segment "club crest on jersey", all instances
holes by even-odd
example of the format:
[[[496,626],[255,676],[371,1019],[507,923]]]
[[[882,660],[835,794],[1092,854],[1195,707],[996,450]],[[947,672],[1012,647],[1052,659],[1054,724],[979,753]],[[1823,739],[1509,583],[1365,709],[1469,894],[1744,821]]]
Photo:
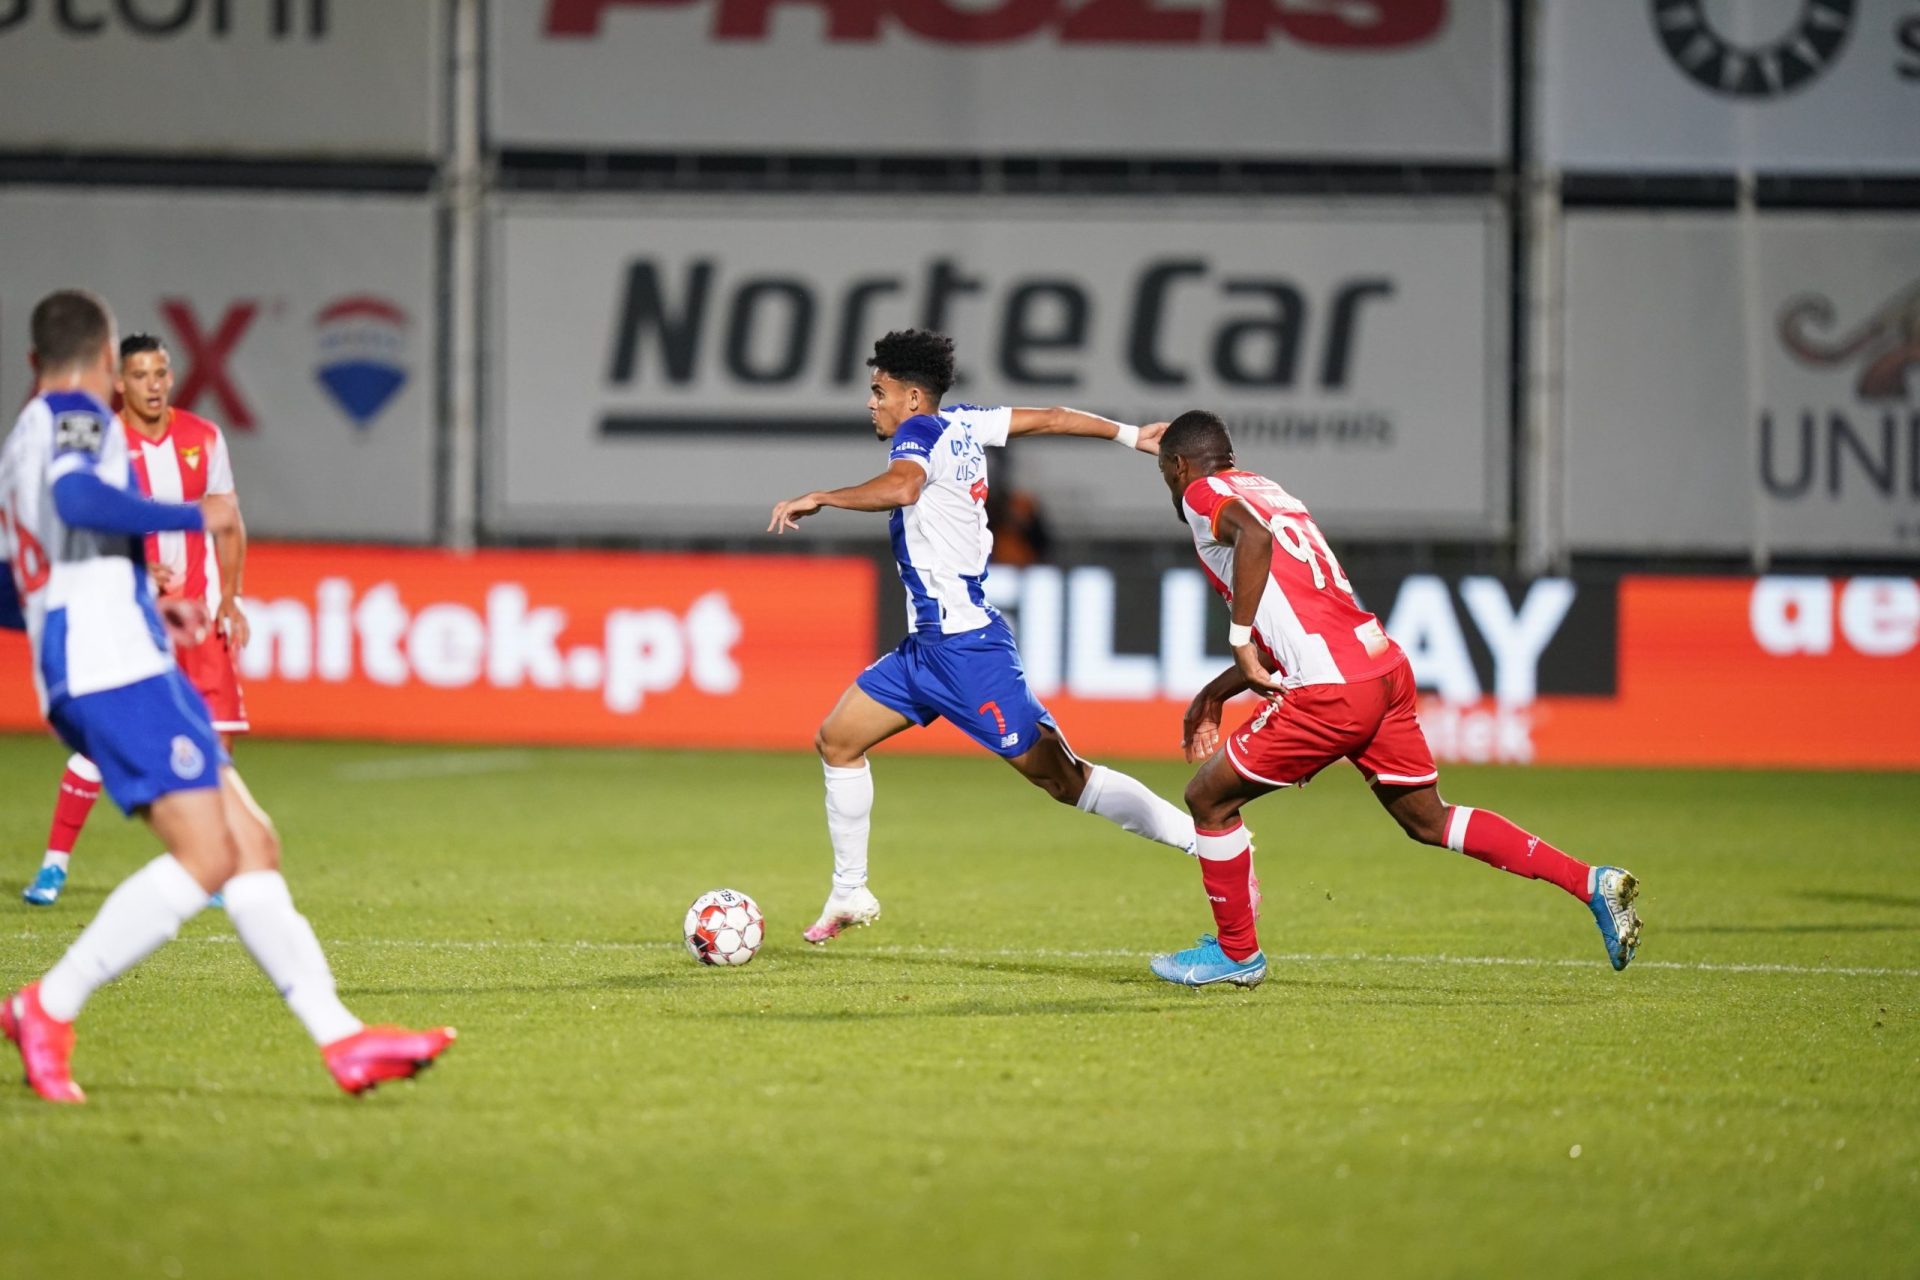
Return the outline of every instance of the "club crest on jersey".
[[[176,735],[171,742],[170,765],[175,775],[184,780],[197,779],[204,771],[206,763],[204,752],[186,735]]]
[[[315,317],[320,357],[315,373],[324,390],[358,430],[367,428],[404,386],[410,374],[406,364],[408,315],[392,302],[370,295],[351,295],[327,304]]]
[[[199,445],[179,449],[179,454],[184,465],[191,469],[199,468],[202,449]]]
[[[102,446],[104,435],[104,426],[101,420],[93,414],[84,412],[66,412],[55,417],[55,451],[77,450],[89,453],[98,453]]]

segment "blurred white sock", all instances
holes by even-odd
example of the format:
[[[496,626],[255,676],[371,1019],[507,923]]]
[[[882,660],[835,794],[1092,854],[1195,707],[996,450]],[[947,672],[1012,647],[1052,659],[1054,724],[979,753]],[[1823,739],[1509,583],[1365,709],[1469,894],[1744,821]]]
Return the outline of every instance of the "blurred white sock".
[[[1172,805],[1133,778],[1104,766],[1094,765],[1077,805],[1081,810],[1103,817],[1130,832],[1191,854],[1195,851],[1195,829],[1190,815]]]
[[[176,936],[180,925],[202,910],[210,897],[171,854],[161,854],[123,881],[106,899],[98,914],[40,983],[40,1001],[47,1012],[56,1019],[72,1022],[94,991],[135,966],[163,944]]]
[[[329,965],[309,922],[296,910],[281,872],[265,870],[236,875],[221,888],[227,912],[239,937],[315,1041],[323,1046],[360,1030],[363,1025],[339,1000]]]

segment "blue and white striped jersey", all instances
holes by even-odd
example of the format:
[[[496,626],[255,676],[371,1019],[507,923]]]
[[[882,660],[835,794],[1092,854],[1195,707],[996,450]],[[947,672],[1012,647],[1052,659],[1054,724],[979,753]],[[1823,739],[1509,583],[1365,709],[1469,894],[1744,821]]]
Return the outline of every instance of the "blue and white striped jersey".
[[[124,426],[108,408],[83,391],[44,392],[28,402],[0,450],[0,558],[11,562],[32,647],[35,682],[43,713],[52,702],[132,684],[167,672],[174,667],[170,647],[153,601],[140,538],[68,526],[56,509],[51,488],[59,478],[84,469],[115,489],[134,489]]]
[[[984,583],[993,542],[985,511],[988,484],[985,448],[1005,446],[1011,423],[1012,409],[957,405],[904,421],[893,438],[889,460],[909,459],[927,470],[927,481],[916,504],[894,510],[889,523],[894,558],[907,594],[909,630],[934,636],[977,630],[998,615],[985,600]]]

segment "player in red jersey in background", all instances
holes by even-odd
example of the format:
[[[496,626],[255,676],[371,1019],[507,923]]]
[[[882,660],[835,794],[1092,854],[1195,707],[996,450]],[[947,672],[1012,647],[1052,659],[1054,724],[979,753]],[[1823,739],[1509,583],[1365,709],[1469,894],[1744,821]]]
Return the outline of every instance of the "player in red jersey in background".
[[[175,650],[178,664],[207,703],[223,746],[230,749],[232,736],[250,729],[235,668],[236,654],[248,641],[249,631],[240,596],[247,542],[224,436],[214,423],[171,404],[174,381],[168,350],[158,337],[133,333],[120,342],[117,387],[135,481],[143,495],[162,501],[231,503],[234,528],[218,535],[192,531],[148,535],[144,554],[161,598],[203,600],[216,623],[203,642]],[[72,851],[101,791],[101,773],[92,761],[76,753],[70,757],[62,778],[43,863],[22,896],[31,905],[54,905],[66,884]]]
[[[1217,415],[1195,410],[1172,422],[1160,442],[1159,467],[1209,578],[1231,608],[1234,664],[1195,695],[1183,723],[1183,747],[1189,762],[1205,760],[1185,791],[1217,931],[1189,950],[1153,958],[1152,970],[1164,980],[1195,987],[1221,982],[1253,987],[1265,977],[1266,964],[1256,936],[1257,890],[1252,887],[1252,844],[1239,812],[1251,800],[1280,788],[1304,784],[1342,757],[1355,763],[1389,813],[1418,842],[1452,849],[1519,876],[1550,881],[1589,905],[1616,971],[1632,960],[1642,927],[1633,906],[1637,883],[1623,868],[1584,864],[1490,811],[1447,805],[1439,797],[1434,759],[1415,716],[1415,682],[1408,658],[1359,604],[1336,559],[1304,505],[1270,479],[1237,468],[1230,435]],[[1226,700],[1248,689],[1270,698],[1253,719],[1221,743],[1220,724]]]

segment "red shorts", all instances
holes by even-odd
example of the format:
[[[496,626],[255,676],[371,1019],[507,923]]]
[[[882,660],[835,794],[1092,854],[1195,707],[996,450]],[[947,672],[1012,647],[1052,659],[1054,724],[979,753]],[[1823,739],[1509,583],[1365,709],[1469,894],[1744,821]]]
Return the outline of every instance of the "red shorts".
[[[227,639],[216,630],[200,644],[176,649],[176,659],[181,670],[207,703],[214,729],[222,733],[245,733],[250,728],[238,679],[233,655]]]
[[[1404,660],[1382,676],[1349,684],[1313,685],[1287,691],[1285,698],[1268,704],[1253,720],[1230,736],[1225,747],[1230,765],[1245,779],[1272,786],[1304,785],[1323,768],[1343,758],[1351,759],[1370,784],[1421,785],[1437,781],[1437,767],[1415,714],[1415,683],[1409,664]]]

